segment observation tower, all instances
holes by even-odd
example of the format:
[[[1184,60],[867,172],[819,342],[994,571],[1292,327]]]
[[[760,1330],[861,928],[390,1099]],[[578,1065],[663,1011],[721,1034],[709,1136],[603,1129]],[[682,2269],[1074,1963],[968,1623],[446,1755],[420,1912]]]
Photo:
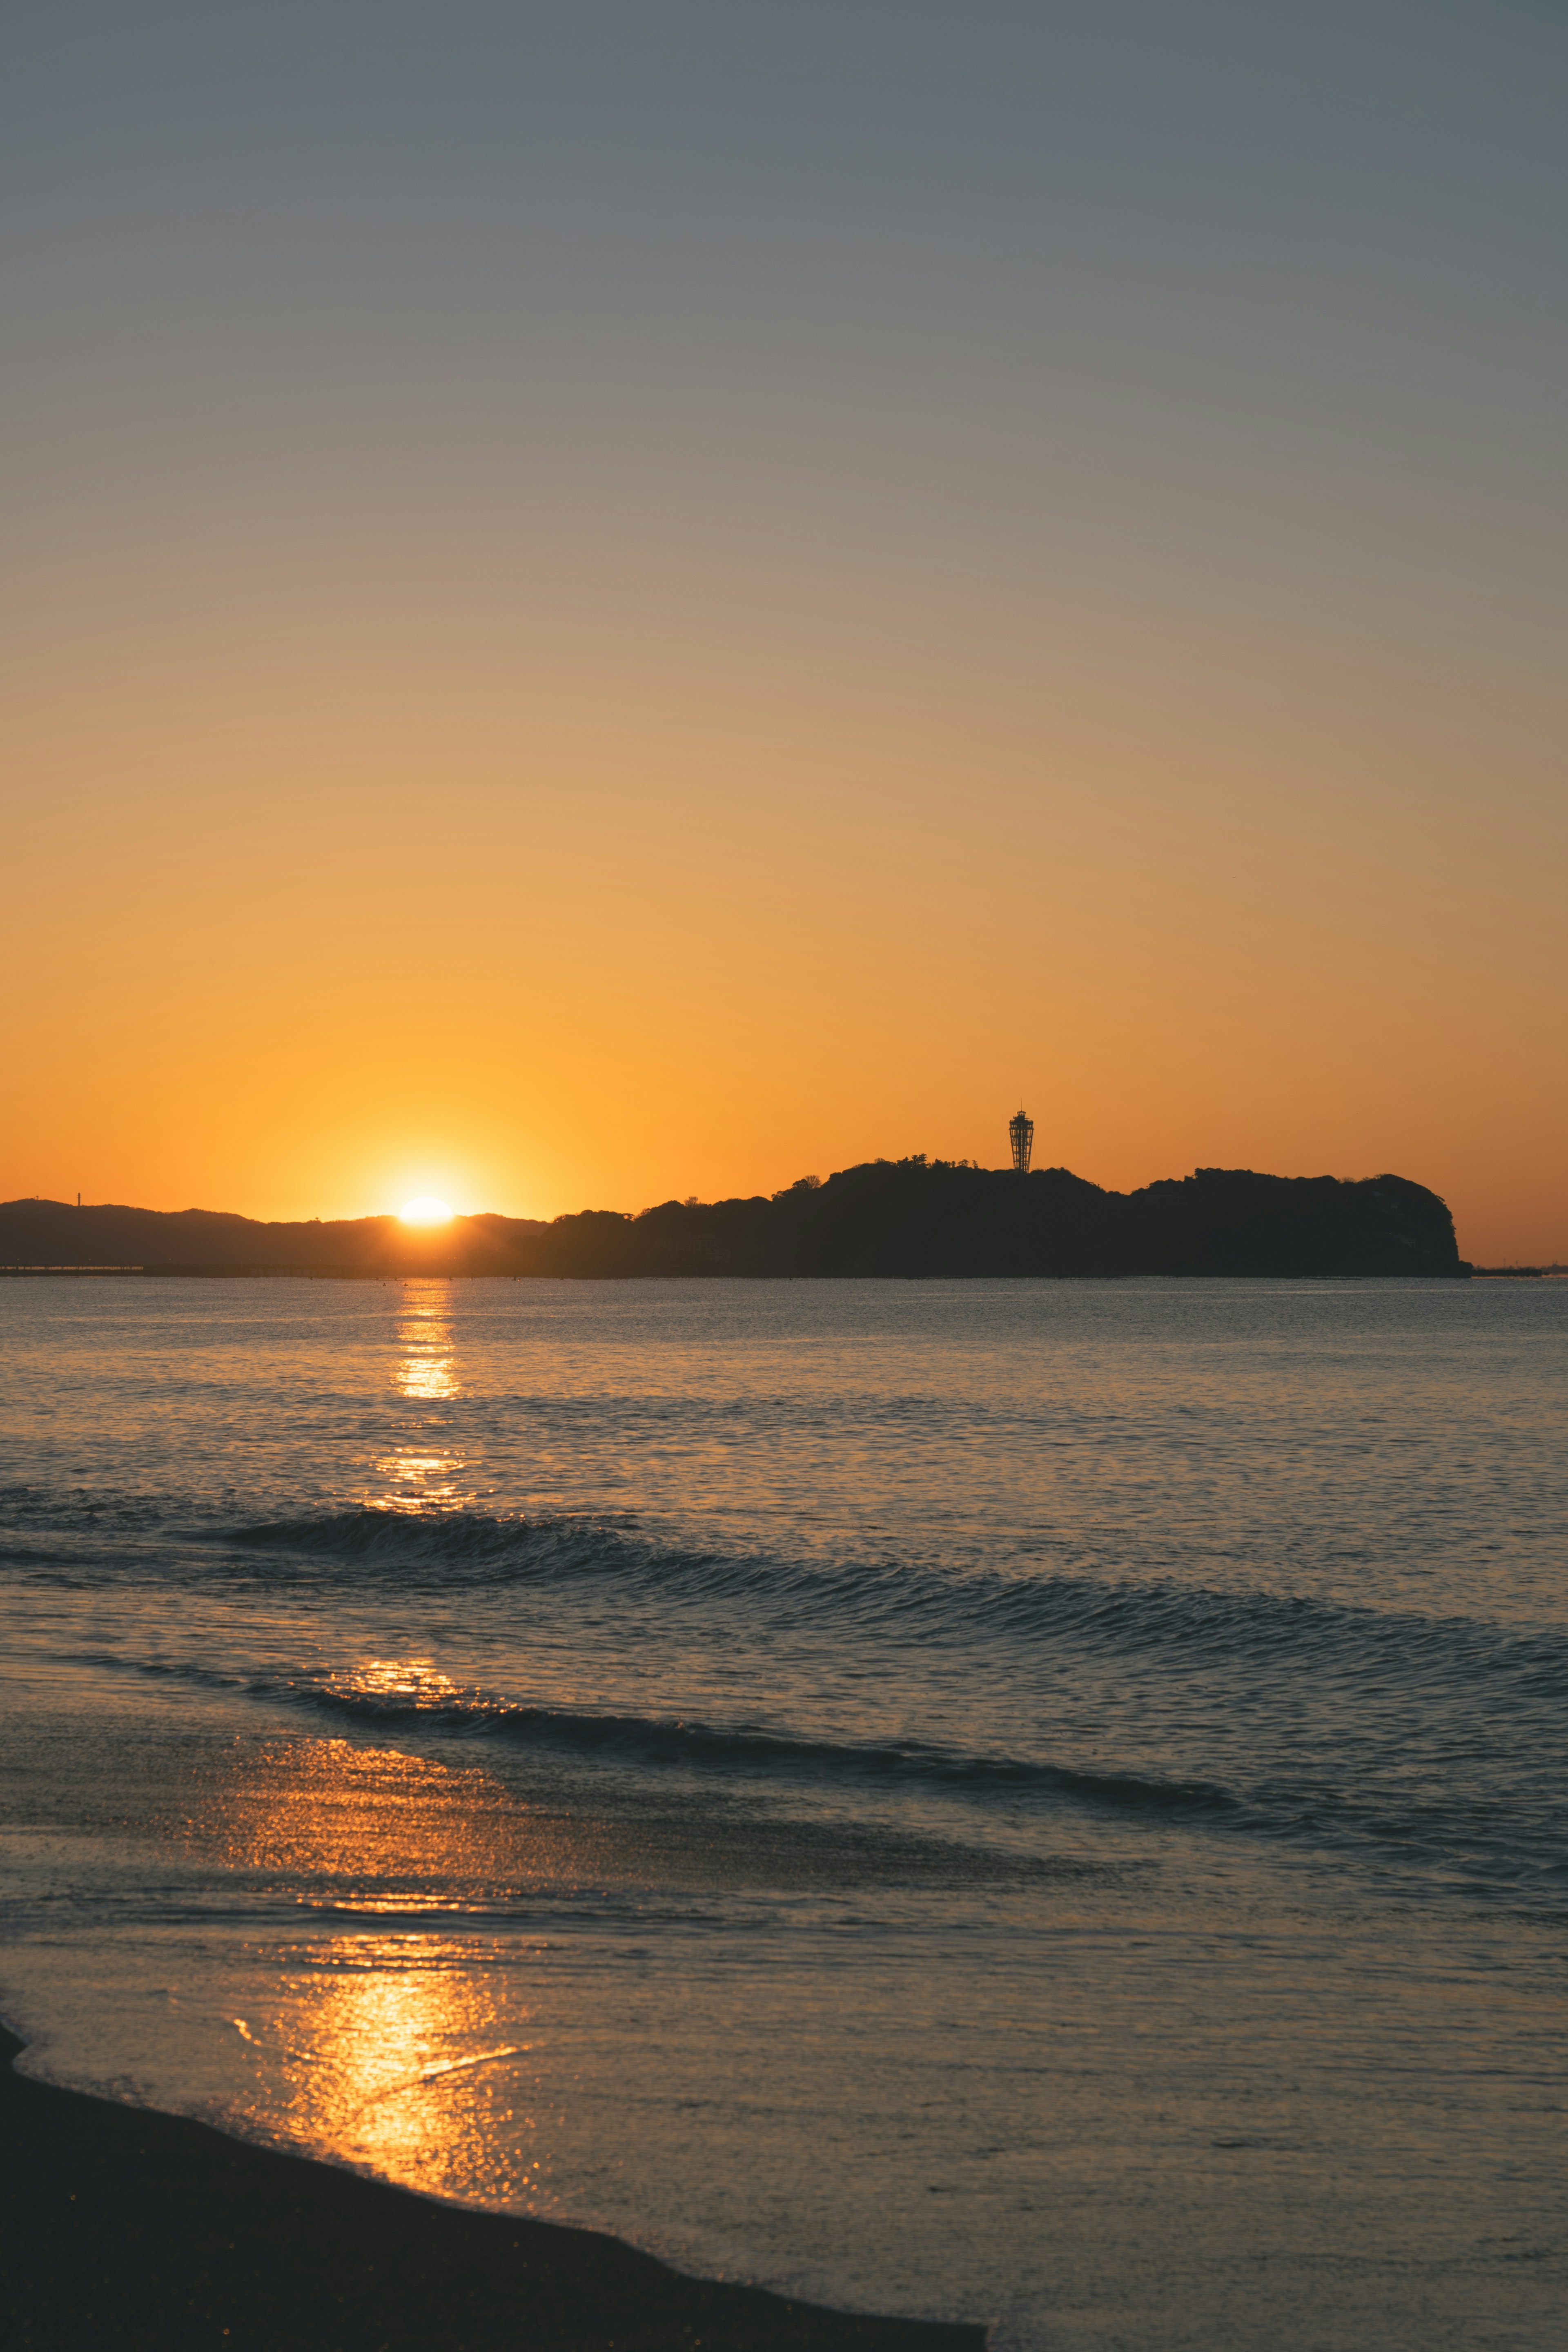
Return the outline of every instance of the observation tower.
[[[1013,1169],[1021,1176],[1026,1176],[1029,1172],[1034,1130],[1034,1124],[1021,1108],[1009,1123],[1009,1130]]]

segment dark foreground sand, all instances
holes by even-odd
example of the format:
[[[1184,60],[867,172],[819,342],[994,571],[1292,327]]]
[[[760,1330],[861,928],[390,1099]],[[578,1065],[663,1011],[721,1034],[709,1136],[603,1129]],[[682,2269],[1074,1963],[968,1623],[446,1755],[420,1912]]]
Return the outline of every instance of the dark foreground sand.
[[[688,2279],[606,2235],[450,2208],[318,2164],[247,2146],[204,2126],[33,2083],[12,2071],[21,2045],[0,2029],[0,2342],[14,2352],[982,2352],[981,2328],[847,2315],[752,2289]]]

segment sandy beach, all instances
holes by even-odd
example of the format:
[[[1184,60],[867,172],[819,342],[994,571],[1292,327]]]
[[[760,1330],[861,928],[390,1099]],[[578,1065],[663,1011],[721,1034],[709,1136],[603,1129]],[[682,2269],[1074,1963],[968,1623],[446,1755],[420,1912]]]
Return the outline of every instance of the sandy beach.
[[[202,2124],[41,2084],[14,2071],[22,2044],[0,2029],[0,2142],[6,2247],[0,2292],[5,2341],[20,2352],[388,2352],[438,2344],[447,2352],[572,2347],[574,2352],[981,2352],[983,2329],[838,2314],[747,2287],[689,2279],[607,2235],[450,2207],[317,2163],[237,2142]]]

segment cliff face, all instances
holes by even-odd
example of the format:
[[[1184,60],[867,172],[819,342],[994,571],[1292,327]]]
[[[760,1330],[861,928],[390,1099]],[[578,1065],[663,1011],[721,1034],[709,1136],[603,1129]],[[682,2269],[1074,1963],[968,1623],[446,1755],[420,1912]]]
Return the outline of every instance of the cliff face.
[[[1433,1192],[1396,1175],[1353,1181],[1206,1169],[1125,1195],[1106,1192],[1060,1169],[1016,1175],[921,1159],[868,1163],[774,1195],[692,1206],[672,1202],[634,1216],[590,1211],[545,1223],[484,1214],[421,1233],[393,1218],[273,1225],[212,1212],[165,1213],[25,1201],[0,1205],[0,1265],[131,1265],[157,1269],[330,1272],[374,1276],[433,1273],[598,1276],[709,1274],[856,1276],[1134,1275],[1464,1276],[1448,1210]]]

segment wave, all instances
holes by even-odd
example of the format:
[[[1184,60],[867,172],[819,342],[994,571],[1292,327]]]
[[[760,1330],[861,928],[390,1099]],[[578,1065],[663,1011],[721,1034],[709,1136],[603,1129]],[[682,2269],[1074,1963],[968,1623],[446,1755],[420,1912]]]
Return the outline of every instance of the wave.
[[[957,1752],[912,1740],[860,1742],[798,1736],[759,1726],[722,1726],[689,1719],[522,1705],[466,1694],[420,1699],[300,1682],[289,1697],[400,1736],[455,1734],[579,1761],[721,1776],[726,1780],[857,1790],[892,1788],[987,1803],[1059,1807],[1215,1831],[1235,1831],[1300,1847],[1377,1849],[1386,1861],[1455,1873],[1477,1886],[1528,1883],[1542,1893],[1568,1886],[1568,1862],[1559,1832],[1555,1782],[1546,1792],[1546,1808],[1510,1800],[1506,1792],[1399,1785],[1352,1774],[1334,1787],[1309,1765],[1291,1773],[1278,1756],[1245,1786],[1010,1756]]]
[[[300,1683],[291,1695],[357,1719],[388,1727],[480,1736],[571,1756],[732,1773],[786,1772],[793,1780],[826,1779],[869,1784],[893,1781],[974,1793],[1011,1791],[1071,1798],[1119,1811],[1168,1814],[1209,1814],[1241,1811],[1240,1801],[1221,1786],[1083,1770],[1005,1757],[968,1756],[918,1743],[856,1743],[797,1737],[758,1727],[726,1727],[679,1718],[530,1706],[468,1697],[425,1700]]]
[[[1277,1672],[1288,1663],[1381,1681],[1393,1675],[1406,1694],[1432,1675],[1476,1685],[1499,1678],[1532,1701],[1568,1705],[1568,1634],[1554,1628],[1507,1628],[1486,1619],[1394,1611],[1253,1589],[1237,1591],[1146,1580],[1112,1580],[1089,1575],[941,1568],[898,1559],[810,1563],[768,1552],[690,1548],[641,1534],[632,1516],[505,1517],[468,1510],[435,1514],[363,1508],[229,1528],[226,1538],[239,1553],[383,1570],[402,1587],[542,1587],[611,1580],[662,1601],[757,1604],[775,1622],[846,1625],[921,1638],[1068,1639],[1117,1653]]]
[[[264,1584],[342,1582],[363,1596],[616,1585],[630,1596],[660,1603],[755,1611],[772,1626],[895,1635],[904,1642],[1026,1643],[1040,1656],[1058,1643],[1162,1668],[1224,1669],[1263,1685],[1309,1670],[1321,1689],[1334,1680],[1415,1700],[1426,1685],[1464,1689],[1470,1702],[1568,1710],[1568,1632],[1551,1626],[1509,1626],[1482,1617],[1420,1613],[1258,1589],[1225,1591],[1193,1583],[1017,1569],[944,1567],[900,1559],[801,1560],[762,1549],[721,1550],[643,1533],[635,1514],[516,1515],[363,1507],[243,1522],[146,1496],[62,1496],[0,1488],[0,1526],[48,1533],[47,1545],[12,1541],[0,1557],[23,1571],[143,1576],[160,1580],[255,1579]]]
[[[367,1690],[330,1676],[227,1674],[205,1667],[85,1653],[75,1662],[190,1683],[333,1717],[383,1738],[498,1742],[543,1761],[624,1769],[642,1780],[667,1772],[717,1780],[727,1792],[764,1791],[793,1798],[896,1790],[1034,1811],[1060,1809],[1201,1831],[1257,1836],[1309,1852],[1375,1853],[1382,1863],[1468,1885],[1473,1894],[1529,1894],[1555,1903],[1568,1885],[1568,1862],[1560,1833],[1554,1780],[1543,1811],[1510,1801],[1505,1792],[1404,1787],[1352,1772],[1336,1788],[1308,1762],[1292,1773],[1279,1755],[1243,1785],[1006,1755],[967,1753],[909,1739],[858,1741],[805,1736],[755,1724],[725,1725],[682,1717],[528,1705],[439,1685],[411,1692]]]

